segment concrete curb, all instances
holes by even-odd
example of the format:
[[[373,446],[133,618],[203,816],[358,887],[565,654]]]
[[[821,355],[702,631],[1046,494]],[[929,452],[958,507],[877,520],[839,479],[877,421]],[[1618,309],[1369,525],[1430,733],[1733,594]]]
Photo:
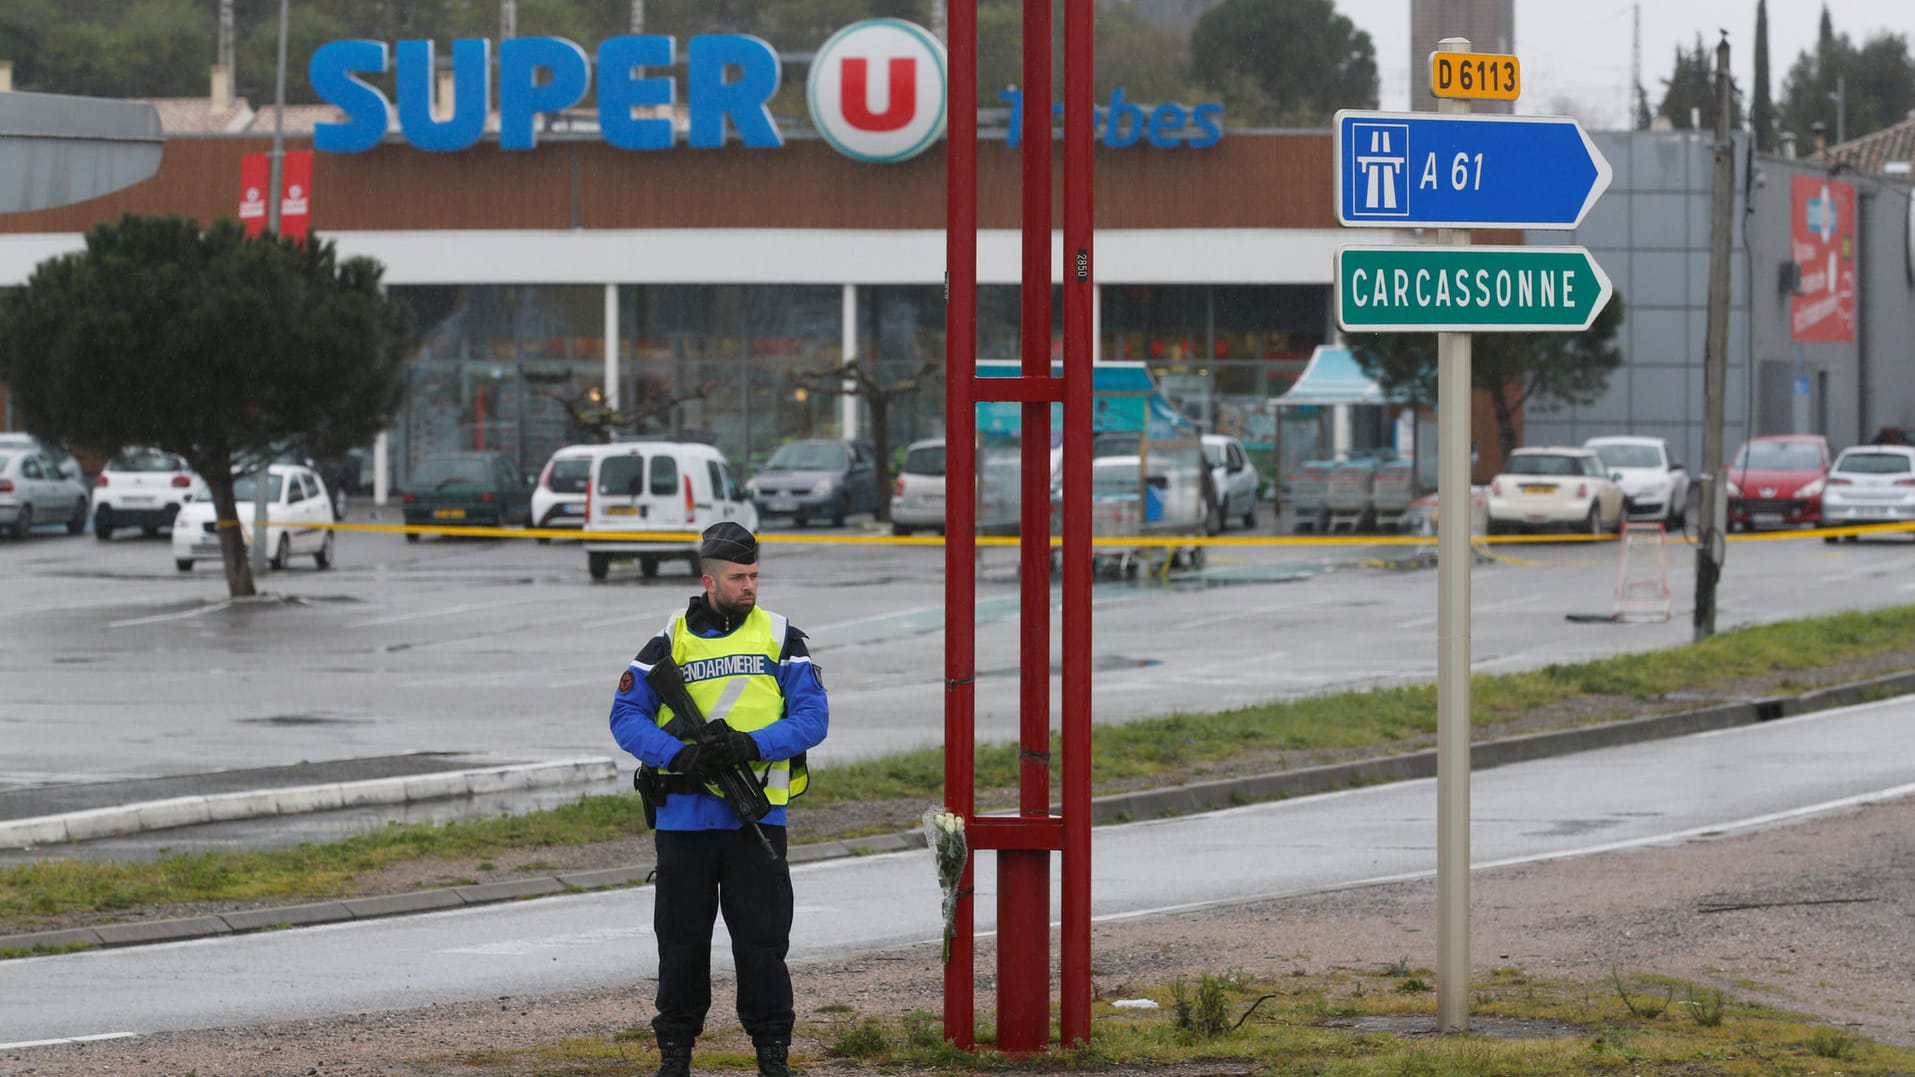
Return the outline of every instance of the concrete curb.
[[[239,932],[363,919],[642,884],[649,879],[649,868],[623,867],[357,899],[231,912],[217,915],[0,936],[0,951],[55,951],[68,946],[117,946],[208,937]],[[1915,672],[1900,673],[1785,697],[1766,697],[1690,711],[1477,743],[1472,746],[1472,768],[1478,769],[1751,724],[1915,692]],[[1265,800],[1308,795],[1358,786],[1434,776],[1434,750],[1345,762],[1285,772],[1101,797],[1091,803],[1094,822],[1113,822],[1196,813]],[[788,862],[798,864],[924,848],[922,831],[908,831],[790,847]]]
[[[287,814],[300,814],[367,805],[399,804],[572,784],[600,783],[616,779],[620,769],[611,758],[599,757],[522,764],[510,764],[478,769],[165,799],[0,822],[0,845],[18,847],[76,842],[153,830]]]

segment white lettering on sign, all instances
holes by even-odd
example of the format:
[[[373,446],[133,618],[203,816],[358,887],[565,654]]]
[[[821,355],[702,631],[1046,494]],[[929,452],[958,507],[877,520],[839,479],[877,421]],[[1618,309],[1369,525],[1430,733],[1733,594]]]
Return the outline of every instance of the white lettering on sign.
[[[1545,269],[1499,270],[1458,268],[1447,271],[1399,268],[1374,271],[1358,268],[1351,273],[1351,303],[1358,308],[1397,308],[1412,307],[1438,309],[1538,309],[1574,307],[1573,287],[1576,271],[1572,269],[1552,270]]]

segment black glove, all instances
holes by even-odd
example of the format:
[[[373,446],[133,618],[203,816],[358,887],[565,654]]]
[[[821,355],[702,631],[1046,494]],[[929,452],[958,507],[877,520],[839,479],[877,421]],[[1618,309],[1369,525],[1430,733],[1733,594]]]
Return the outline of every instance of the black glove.
[[[708,779],[716,774],[725,764],[714,757],[719,753],[714,753],[698,742],[686,746],[673,756],[669,764],[669,769],[674,772],[691,775],[701,779]]]
[[[760,759],[760,755],[756,742],[749,734],[732,729],[723,720],[709,722],[700,731],[696,742],[711,760],[722,760],[717,766],[727,766],[746,763]]]

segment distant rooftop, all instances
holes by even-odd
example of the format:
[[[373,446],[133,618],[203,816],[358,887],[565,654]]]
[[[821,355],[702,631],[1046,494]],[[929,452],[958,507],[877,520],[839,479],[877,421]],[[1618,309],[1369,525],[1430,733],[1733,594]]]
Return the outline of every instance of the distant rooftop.
[[[1910,175],[1911,160],[1915,158],[1915,115],[1908,119],[1855,139],[1820,150],[1809,156],[1811,160],[1845,163],[1860,172],[1905,176]]]

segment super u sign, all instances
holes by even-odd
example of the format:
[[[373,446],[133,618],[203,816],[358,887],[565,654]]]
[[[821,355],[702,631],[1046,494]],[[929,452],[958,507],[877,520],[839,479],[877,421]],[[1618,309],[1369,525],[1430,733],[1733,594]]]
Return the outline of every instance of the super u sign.
[[[919,26],[896,19],[871,19],[851,25],[829,38],[816,54],[807,83],[808,105],[815,125],[827,142],[845,155],[869,162],[897,162],[916,156],[942,135],[946,120],[946,54],[939,40]]]

